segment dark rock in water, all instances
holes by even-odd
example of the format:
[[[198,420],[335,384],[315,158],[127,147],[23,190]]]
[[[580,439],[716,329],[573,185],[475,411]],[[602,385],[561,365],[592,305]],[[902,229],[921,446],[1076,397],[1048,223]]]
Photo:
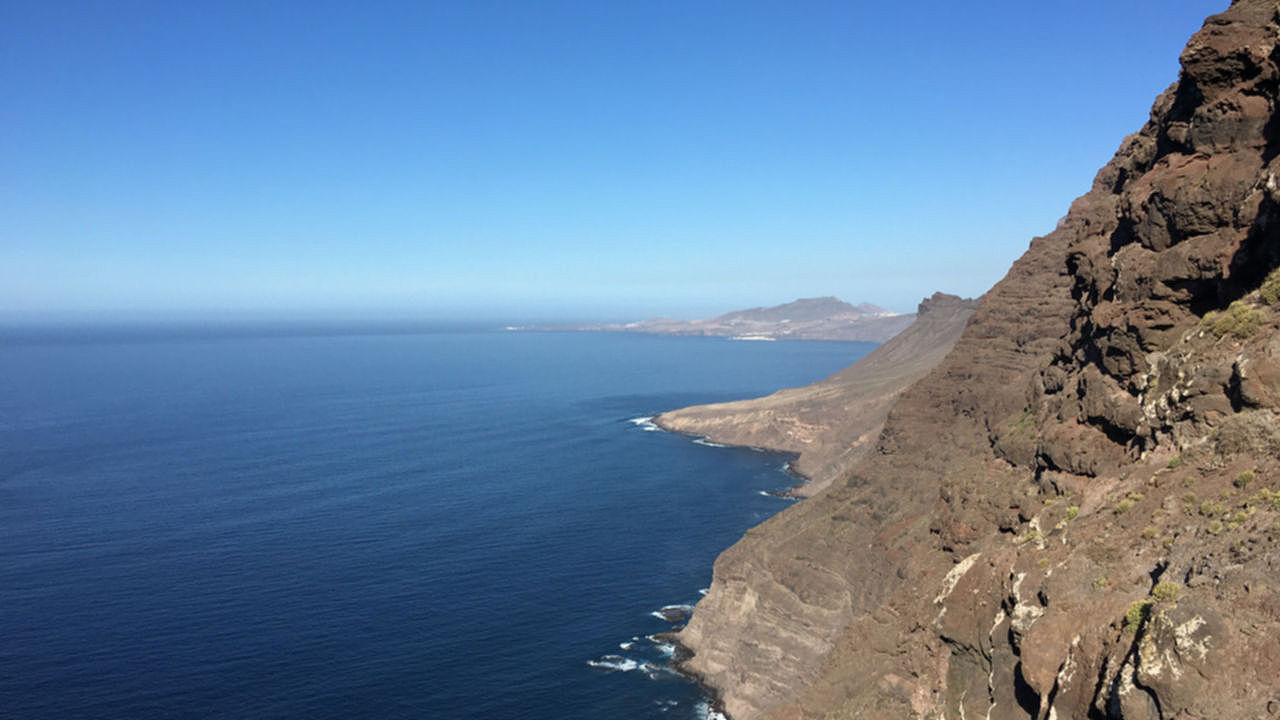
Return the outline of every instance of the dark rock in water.
[[[673,624],[686,622],[693,612],[693,607],[689,605],[668,605],[653,613],[665,621]]]

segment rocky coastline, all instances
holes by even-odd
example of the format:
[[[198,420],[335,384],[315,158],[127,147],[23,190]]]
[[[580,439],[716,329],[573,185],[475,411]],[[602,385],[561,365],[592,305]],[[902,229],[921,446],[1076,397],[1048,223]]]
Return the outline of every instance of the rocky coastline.
[[[679,667],[714,691],[733,720],[832,718],[927,718],[1175,720],[1271,717],[1280,715],[1280,658],[1274,638],[1280,637],[1280,131],[1280,2],[1240,0],[1210,18],[1182,52],[1180,78],[1154,102],[1149,123],[1128,138],[1052,233],[1032,241],[1028,250],[980,301],[945,358],[894,398],[879,429],[851,463],[812,475],[828,485],[751,530],[716,560],[711,588],[676,639],[691,653]],[[848,442],[856,420],[837,422]]]
[[[959,337],[978,301],[937,292],[920,303],[912,324],[845,370],[805,387],[781,390],[766,397],[685,408],[659,414],[650,421],[662,429],[725,445],[759,448],[796,456],[787,469],[801,480],[786,495],[790,497],[812,496],[871,447],[899,394],[939,364]]]

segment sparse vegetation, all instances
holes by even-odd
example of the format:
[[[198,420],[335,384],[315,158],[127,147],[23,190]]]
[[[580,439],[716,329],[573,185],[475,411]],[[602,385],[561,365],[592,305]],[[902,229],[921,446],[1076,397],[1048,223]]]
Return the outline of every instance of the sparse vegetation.
[[[1181,586],[1178,583],[1170,581],[1162,581],[1155,586],[1151,593],[1152,598],[1159,602],[1166,602],[1176,600],[1181,590]]]
[[[1274,305],[1280,302],[1280,267],[1270,273],[1266,278],[1259,289],[1260,296],[1263,302],[1269,305]]]
[[[1214,315],[1206,315],[1206,320],[1210,320],[1210,328],[1213,333],[1221,337],[1229,334],[1241,339],[1245,339],[1252,336],[1263,324],[1265,317],[1262,312],[1238,300],[1233,302],[1224,312]]]
[[[1246,488],[1250,482],[1254,481],[1255,475],[1252,471],[1245,471],[1238,474],[1233,481],[1234,486],[1241,489]]]
[[[1068,521],[1073,521],[1078,515],[1080,510],[1078,506],[1071,506],[1067,508],[1066,519]]]
[[[1159,529],[1152,525],[1147,525],[1142,532],[1142,538],[1149,540],[1155,539],[1159,533]]]
[[[1097,578],[1092,582],[1091,586],[1094,591],[1099,590],[1105,587],[1108,581],[1107,577],[1105,575]],[[1280,521],[1277,521],[1276,526],[1277,534],[1280,534]]]
[[[1202,516],[1209,517],[1215,517],[1223,515],[1226,511],[1225,506],[1220,502],[1206,500],[1199,506],[1199,512]]]
[[[1178,468],[1182,463],[1182,459],[1180,455],[1175,455],[1167,463],[1166,468],[1172,470]]]
[[[1215,519],[1208,524],[1206,531],[1214,535],[1220,534],[1224,530],[1224,525],[1221,520]]]
[[[1143,599],[1132,602],[1124,614],[1124,631],[1136,634],[1149,617],[1153,600],[1147,599]]]
[[[1135,502],[1129,498],[1125,498],[1118,502],[1114,509],[1115,514],[1123,514],[1134,507]]]
[[[1280,512],[1280,491],[1274,491],[1264,488],[1257,494],[1261,499],[1271,503],[1274,509]]]

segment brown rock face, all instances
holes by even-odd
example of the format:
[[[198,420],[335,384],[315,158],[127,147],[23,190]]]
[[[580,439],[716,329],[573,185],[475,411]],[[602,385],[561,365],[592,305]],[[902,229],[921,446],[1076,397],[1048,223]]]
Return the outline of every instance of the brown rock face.
[[[1149,124],[1127,140],[1054,232],[1036,240],[1004,279],[985,295],[950,354],[895,403],[873,448],[831,481],[830,487],[753,529],[717,561],[713,586],[680,637],[695,654],[686,667],[721,692],[726,709],[737,720],[756,718],[1250,718],[1280,716],[1280,328],[1280,141],[1276,109],[1280,98],[1280,2],[1237,0],[1227,12],[1210,18],[1183,53],[1181,78],[1156,101]]]
[[[686,408],[661,414],[654,421],[664,429],[708,437],[714,442],[799,453],[793,469],[811,480],[796,491],[806,496],[817,492],[874,445],[889,410],[903,390],[935,367],[953,347],[977,302],[939,293],[921,302],[914,324],[851,366],[822,381],[799,388],[781,390],[767,397]]]

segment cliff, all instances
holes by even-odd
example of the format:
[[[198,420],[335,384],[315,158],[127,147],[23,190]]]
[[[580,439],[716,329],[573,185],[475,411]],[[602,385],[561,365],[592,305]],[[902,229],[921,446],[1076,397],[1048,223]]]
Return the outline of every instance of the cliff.
[[[796,490],[799,495],[810,495],[820,490],[872,446],[894,401],[905,388],[921,378],[944,358],[958,338],[977,302],[939,293],[921,303],[912,325],[849,367],[824,380],[799,388],[785,389],[761,398],[685,408],[657,415],[653,422],[668,430],[704,436],[718,443],[766,448],[799,454],[792,468],[811,480]]]
[[[873,447],[821,492],[768,520],[717,559],[712,587],[679,637],[694,654],[685,666],[718,691],[734,720],[758,718],[1254,718],[1280,714],[1280,399],[1280,142],[1276,114],[1280,76],[1280,5],[1274,0],[1238,0],[1190,39],[1178,81],[1157,99],[1148,123],[1124,143],[1053,233],[1035,240],[1002,280],[985,295],[950,354],[894,404]]]

